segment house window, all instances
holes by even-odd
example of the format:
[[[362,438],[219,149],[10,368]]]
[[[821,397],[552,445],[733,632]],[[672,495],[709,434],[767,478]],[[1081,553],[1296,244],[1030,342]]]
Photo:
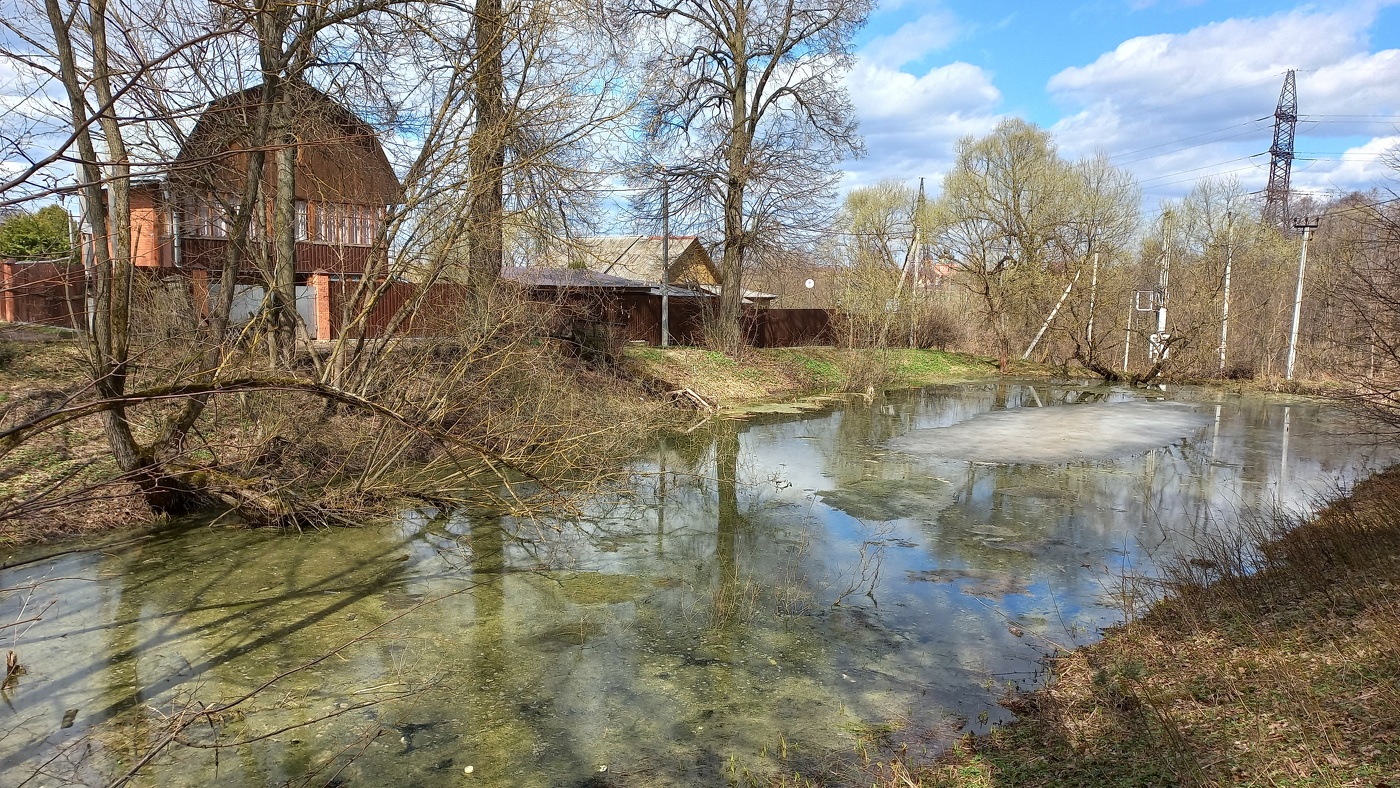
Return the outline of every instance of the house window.
[[[330,225],[327,240],[328,242],[339,245],[343,243],[342,208],[339,204],[332,204],[328,206],[328,213]]]
[[[223,203],[217,198],[211,198],[208,205],[210,214],[209,227],[209,233],[210,237],[219,238],[223,238],[227,236],[228,224],[226,217],[226,212]]]
[[[347,243],[358,246],[361,242],[360,237],[360,207],[351,205],[353,206],[347,206]]]
[[[316,227],[315,240],[322,243],[328,242],[331,229],[331,224],[329,220],[329,205],[325,203],[317,203],[315,207],[316,221],[317,219]]]
[[[187,237],[221,238],[227,237],[229,225],[224,206],[219,200],[208,196],[187,197],[183,202],[181,220],[182,224],[181,233]]]
[[[295,206],[296,241],[305,241],[309,240],[308,205],[305,200],[297,200]]]

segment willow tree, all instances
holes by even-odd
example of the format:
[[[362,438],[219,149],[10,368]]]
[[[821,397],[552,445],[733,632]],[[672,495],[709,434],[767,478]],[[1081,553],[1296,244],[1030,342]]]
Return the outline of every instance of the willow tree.
[[[1061,158],[1049,133],[1025,121],[1013,118],[1001,121],[991,134],[981,138],[967,137],[958,142],[955,165],[943,181],[942,193],[930,213],[930,235],[941,255],[952,261],[960,275],[955,279],[974,294],[1005,372],[1014,345],[1034,343],[1038,327],[1043,333],[1061,313],[1060,308],[1086,269],[1093,265],[1094,253],[1121,248],[1136,228],[1138,191],[1131,178],[1099,157],[1075,163]]]
[[[853,109],[842,80],[851,64],[853,35],[864,23],[872,4],[867,0],[634,0],[633,11],[656,22],[649,46],[643,45],[646,72],[655,78],[646,90],[644,130],[657,160],[685,166],[696,204],[717,213],[722,232],[720,302],[710,341],[730,350],[739,347],[743,276],[753,252],[794,226],[806,225],[830,197],[836,180],[835,166],[842,156],[862,152]]]

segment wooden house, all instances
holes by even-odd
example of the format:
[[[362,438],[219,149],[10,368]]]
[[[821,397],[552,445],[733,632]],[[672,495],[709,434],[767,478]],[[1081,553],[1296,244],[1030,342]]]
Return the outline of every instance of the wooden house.
[[[661,285],[580,268],[506,267],[501,272],[501,278],[522,288],[529,299],[552,305],[557,322],[554,332],[562,337],[607,330],[623,341],[661,345]],[[669,328],[671,341],[680,344],[696,344],[702,339],[705,312],[713,307],[714,297],[703,291],[671,285],[667,290],[669,302]]]
[[[663,237],[630,235],[587,237],[575,240],[571,246],[568,260],[570,267],[587,269],[605,274],[658,284],[662,282]],[[722,278],[711,257],[696,236],[671,236],[668,249],[667,282],[715,295],[719,294]],[[774,294],[745,288],[742,295],[745,305],[765,307],[778,297]]]
[[[318,330],[314,300],[316,279],[356,279],[365,273],[373,253],[383,254],[386,246],[382,230],[386,214],[400,199],[400,184],[374,129],[343,105],[304,82],[286,84],[295,112],[296,153],[294,169],[295,219],[295,277],[299,309],[312,337],[326,338],[328,330]],[[219,98],[207,105],[165,177],[133,183],[131,193],[132,252],[135,265],[156,275],[189,277],[195,304],[205,304],[222,271],[232,226],[245,186],[252,135],[262,95],[261,85]],[[268,151],[249,233],[248,255],[240,262],[233,320],[245,319],[260,307],[268,273],[273,268],[272,197],[278,184],[273,151]]]
[[[585,269],[607,275],[645,282],[661,283],[663,240],[661,236],[601,236],[576,239],[569,248],[568,265],[572,268]],[[695,236],[672,236],[669,241],[668,282],[681,286],[718,285],[721,280],[717,269],[702,243]]]

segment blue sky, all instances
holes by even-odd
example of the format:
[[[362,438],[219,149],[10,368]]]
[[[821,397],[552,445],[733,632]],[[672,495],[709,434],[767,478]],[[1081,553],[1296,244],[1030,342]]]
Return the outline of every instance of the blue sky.
[[[1232,175],[1250,189],[1262,189],[1267,177],[1273,113],[1287,68],[1297,69],[1300,117],[1293,184],[1297,191],[1332,192],[1397,186],[1381,155],[1400,142],[1400,2],[1393,0],[1307,4],[1197,0],[1085,0],[1079,3],[1004,3],[967,0],[891,0],[878,7],[858,41],[858,58],[848,79],[870,155],[846,164],[848,188],[890,178],[914,182],[923,174],[933,189],[951,164],[958,137],[986,134],[1002,116],[1019,116],[1052,130],[1064,156],[1075,158],[1102,150],[1139,176],[1146,204],[1183,195],[1201,175]]]

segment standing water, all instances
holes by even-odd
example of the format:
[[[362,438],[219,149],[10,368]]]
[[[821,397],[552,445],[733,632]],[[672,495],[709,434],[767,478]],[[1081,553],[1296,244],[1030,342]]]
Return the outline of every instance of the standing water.
[[[918,730],[932,746],[1010,718],[996,702],[1009,684],[1034,685],[1043,653],[1093,641],[1101,627],[1122,619],[1128,576],[1240,518],[1282,509],[1308,512],[1321,495],[1398,459],[1342,412],[1319,402],[1186,390],[1164,395],[1065,384],[993,382],[929,388],[809,414],[720,422],[707,431],[672,437],[643,453],[635,487],[600,499],[574,520],[527,521],[462,512],[413,511],[392,522],[297,535],[188,524],[127,541],[10,558],[0,577],[3,634],[28,671],[5,689],[0,732],[0,785],[107,784],[135,771],[137,785],[726,785],[750,773],[818,771],[851,752],[856,731]]]

